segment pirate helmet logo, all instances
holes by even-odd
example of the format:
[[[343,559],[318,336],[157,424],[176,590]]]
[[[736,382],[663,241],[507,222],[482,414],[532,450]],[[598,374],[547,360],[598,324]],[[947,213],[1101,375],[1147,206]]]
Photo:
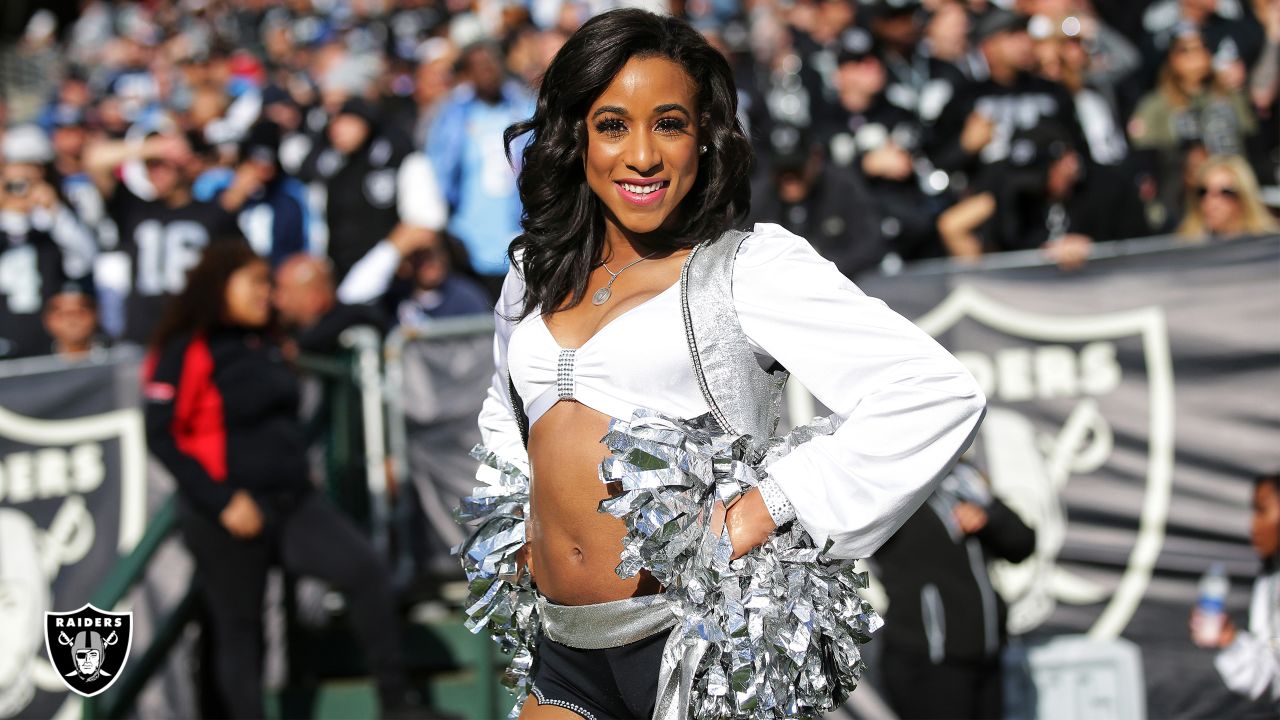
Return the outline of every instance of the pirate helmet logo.
[[[114,683],[125,665],[131,644],[132,628],[132,612],[118,613],[104,612],[91,605],[87,604],[78,610],[67,613],[45,612],[46,648],[50,659],[67,688],[85,697],[91,697],[104,691]]]

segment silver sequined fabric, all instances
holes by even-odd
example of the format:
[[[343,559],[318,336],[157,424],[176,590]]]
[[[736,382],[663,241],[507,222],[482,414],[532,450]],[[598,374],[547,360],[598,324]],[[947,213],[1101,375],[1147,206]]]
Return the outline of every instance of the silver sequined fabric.
[[[730,230],[714,240],[696,246],[685,263],[681,279],[681,301],[687,340],[698,384],[716,420],[726,431],[760,439],[769,437],[776,431],[783,388],[787,378],[786,371],[770,373],[762,369],[738,320],[732,293],[733,268],[740,246],[749,234]]]

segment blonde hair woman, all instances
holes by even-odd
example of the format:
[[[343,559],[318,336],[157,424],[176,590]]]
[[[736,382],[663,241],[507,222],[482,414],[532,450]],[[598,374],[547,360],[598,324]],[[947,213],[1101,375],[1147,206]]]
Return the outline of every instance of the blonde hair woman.
[[[1188,190],[1187,213],[1178,230],[1179,236],[1190,239],[1228,238],[1249,234],[1262,234],[1276,231],[1278,226],[1261,201],[1259,187],[1253,171],[1241,156],[1214,156],[1203,164],[1197,175],[1197,183]]]

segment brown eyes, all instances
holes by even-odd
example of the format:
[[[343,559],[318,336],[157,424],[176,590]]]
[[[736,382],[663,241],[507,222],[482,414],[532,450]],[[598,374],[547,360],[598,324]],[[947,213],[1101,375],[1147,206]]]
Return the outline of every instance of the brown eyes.
[[[681,134],[688,128],[688,123],[683,119],[672,117],[666,117],[658,120],[654,130],[660,133],[674,135]],[[622,119],[610,118],[597,122],[595,126],[596,132],[611,137],[616,137],[624,134],[627,130],[626,124]]]

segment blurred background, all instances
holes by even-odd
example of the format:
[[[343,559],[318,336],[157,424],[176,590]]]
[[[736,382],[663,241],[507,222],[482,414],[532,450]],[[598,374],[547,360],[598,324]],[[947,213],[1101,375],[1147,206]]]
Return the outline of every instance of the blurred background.
[[[685,17],[724,53],[737,75],[740,119],[756,148],[750,222],[776,222],[805,237],[844,273],[935,336],[973,370],[992,406],[969,458],[868,567],[871,598],[890,623],[867,648],[868,681],[834,717],[987,717],[974,693],[999,695],[1004,717],[1276,717],[1280,683],[1244,690],[1221,670],[1214,638],[1192,642],[1191,608],[1250,627],[1250,583],[1274,568],[1249,534],[1256,477],[1280,471],[1280,0],[196,0],[137,2],[7,0],[0,9],[0,623],[0,717],[224,717],[210,662],[216,639],[179,526],[172,478],[148,451],[140,381],[146,344],[208,246],[242,236],[272,270],[273,336],[301,382],[301,417],[313,481],[383,559],[396,602],[416,717],[502,717],[511,701],[497,682],[506,659],[459,620],[466,589],[451,549],[465,537],[450,513],[474,483],[475,418],[492,374],[491,310],[522,211],[501,131],[531,114],[541,74],[567,36],[593,14],[628,5]],[[365,653],[348,628],[345,595],[315,579],[273,571],[261,620],[270,717],[374,717],[380,712]],[[45,655],[42,614],[86,604],[135,611],[130,665],[109,691],[87,702],[66,692]],[[793,382],[784,423],[802,423],[825,409]],[[931,694],[944,709],[912,702]]]

